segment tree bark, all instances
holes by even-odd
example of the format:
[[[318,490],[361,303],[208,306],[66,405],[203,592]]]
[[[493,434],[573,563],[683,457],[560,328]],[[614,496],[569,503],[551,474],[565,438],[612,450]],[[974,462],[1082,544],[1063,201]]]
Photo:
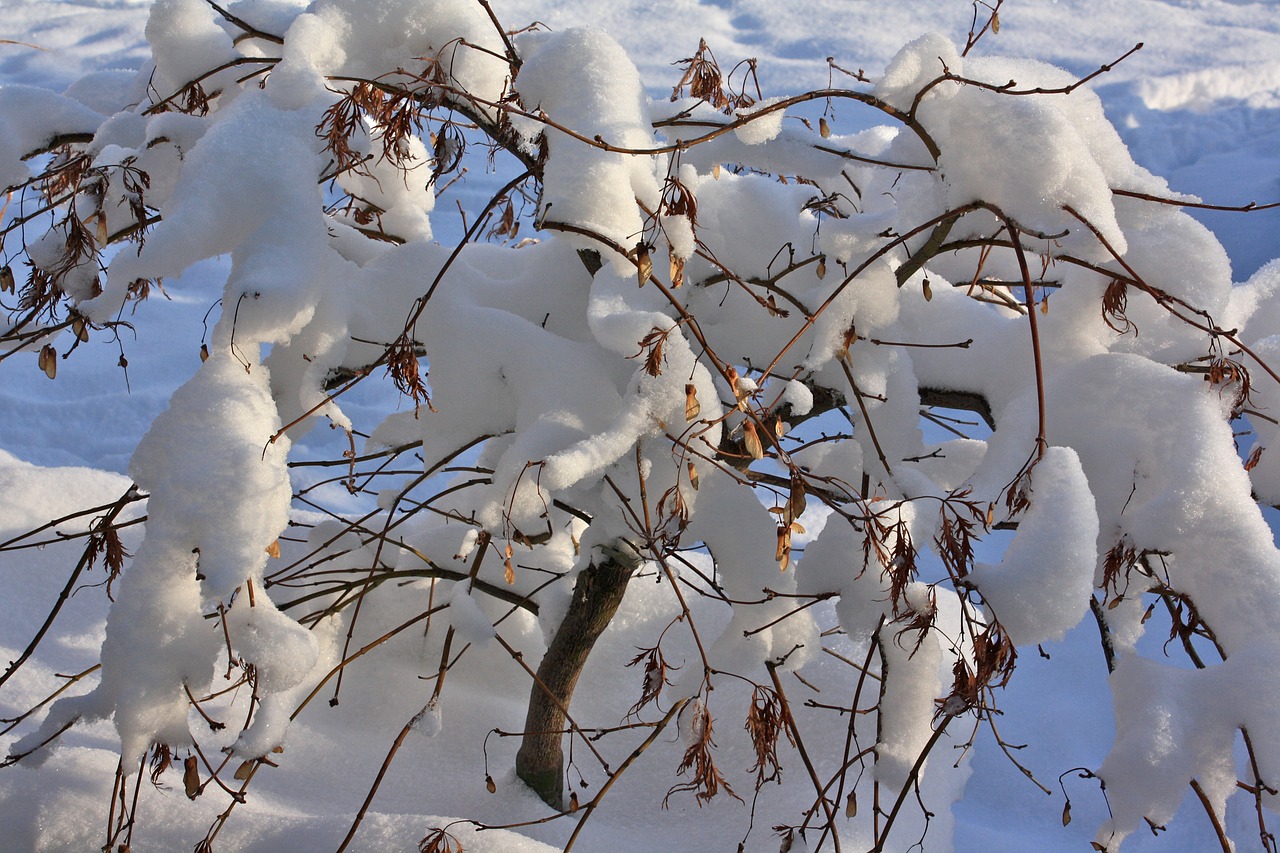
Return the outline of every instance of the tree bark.
[[[576,685],[592,648],[617,611],[630,578],[641,561],[632,549],[623,552],[609,551],[600,562],[594,562],[582,570],[578,576],[569,608],[538,668],[530,696],[522,743],[516,758],[516,773],[545,803],[558,810],[564,810],[564,762],[562,742],[566,729],[567,711]]]

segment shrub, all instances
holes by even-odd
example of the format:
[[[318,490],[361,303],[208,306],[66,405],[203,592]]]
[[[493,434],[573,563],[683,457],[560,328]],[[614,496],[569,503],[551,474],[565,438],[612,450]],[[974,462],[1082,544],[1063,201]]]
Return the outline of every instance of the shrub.
[[[0,180],[24,202],[2,232],[11,256],[5,354],[30,349],[53,377],[59,346],[132,323],[131,306],[204,258],[230,256],[221,309],[202,364],[139,443],[129,470],[137,485],[94,521],[67,590],[101,557],[113,573],[100,679],[86,694],[58,699],[7,762],[38,755],[77,722],[111,717],[122,744],[117,790],[149,761],[157,782],[182,755],[187,796],[222,792],[232,800],[201,845],[211,844],[263,765],[275,765],[290,722],[390,642],[403,658],[358,688],[394,697],[431,685],[382,767],[412,731],[448,737],[446,684],[528,702],[523,731],[497,730],[522,736],[515,770],[577,833],[636,762],[670,761],[670,801],[742,798],[741,833],[772,799],[810,803],[775,828],[788,846],[902,847],[941,832],[966,776],[940,750],[988,738],[1018,762],[996,723],[1019,656],[1092,618],[1115,700],[1116,741],[1096,777],[1111,811],[1094,845],[1111,851],[1143,823],[1159,828],[1193,790],[1227,849],[1224,803],[1239,785],[1254,802],[1263,845],[1280,762],[1276,693],[1280,557],[1258,505],[1280,499],[1275,439],[1275,264],[1235,288],[1220,244],[1182,209],[1195,204],[1134,163],[1085,82],[1040,63],[978,56],[996,14],[985,12],[963,47],[935,34],[907,44],[875,81],[833,63],[830,88],[765,99],[747,62],[726,75],[705,42],[686,60],[670,98],[653,101],[623,49],[597,29],[508,31],[484,0],[322,0],[306,11],[159,0],[146,27],[154,63],[123,89],[85,81],[64,95],[22,86],[0,90]],[[590,719],[575,712],[574,693],[597,639],[611,631],[645,639],[593,679]],[[434,204],[465,171],[493,195],[456,228]],[[401,395],[376,425],[343,411],[349,390],[384,381]],[[331,459],[291,459],[291,441],[323,421],[348,437]],[[146,535],[131,555],[117,530],[121,512],[147,497]],[[423,826],[422,850],[460,850],[458,826]],[[130,838],[136,815],[113,798],[109,847]],[[1161,660],[1142,639],[1157,624],[1181,661]],[[836,118],[863,110],[885,125],[845,134]],[[618,627],[624,593],[650,609]],[[350,843],[378,787],[375,781],[342,846]],[[1240,780],[1231,753],[1240,731],[1246,756]],[[1251,446],[1238,449],[1232,425],[1254,429]],[[677,745],[646,752],[672,726]],[[585,802],[566,782],[596,785]]]

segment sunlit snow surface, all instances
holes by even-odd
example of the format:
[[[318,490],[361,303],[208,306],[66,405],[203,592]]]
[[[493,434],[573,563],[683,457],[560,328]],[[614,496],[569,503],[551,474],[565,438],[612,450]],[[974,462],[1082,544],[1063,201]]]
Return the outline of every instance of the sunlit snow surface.
[[[1094,83],[1104,108],[1137,162],[1182,191],[1227,204],[1280,200],[1280,6],[1219,0],[1015,0],[1003,10],[1001,32],[986,39],[979,53],[1037,58],[1084,76],[1143,41],[1146,47]],[[61,365],[57,380],[49,383],[29,356],[0,364],[0,540],[79,507],[109,503],[129,485],[124,473],[135,444],[178,387],[200,368],[199,345],[212,331],[224,268],[215,260],[200,263],[138,309],[138,339],[93,343]],[[814,0],[789,7],[767,0],[663,0],[601,4],[587,0],[494,0],[495,11],[509,27],[540,19],[556,31],[590,23],[616,38],[649,85],[674,84],[679,73],[670,63],[689,55],[703,36],[724,64],[756,56],[764,96],[828,85],[828,55],[844,68],[878,74],[903,44],[930,30],[963,41],[973,7],[962,0]],[[1059,642],[1045,642],[1050,661],[1025,652],[1003,703],[1002,735],[1055,795],[1042,794],[986,739],[975,749],[963,798],[954,808],[954,849],[961,851],[1084,850],[1107,811],[1095,784],[1068,770],[1100,767],[1112,741],[1112,704],[1093,624],[1088,619]],[[395,734],[422,706],[429,689],[413,687],[423,651],[403,638],[350,674],[338,708],[315,707],[289,733],[279,770],[262,771],[214,849],[293,853],[338,847]],[[505,654],[489,645],[474,653],[486,662],[458,675],[439,708],[442,737],[419,728],[404,744],[351,849],[412,850],[429,827],[458,816],[499,824],[538,818],[546,809],[510,774],[516,739],[489,738],[488,759],[499,793],[486,793],[482,745],[492,724],[514,732],[524,721],[520,704],[494,708],[485,680],[526,678]],[[88,851],[103,844],[118,740],[109,723],[76,728],[39,768],[0,771],[0,849]],[[0,82],[63,89],[89,70],[137,67],[145,58],[146,0],[8,1],[0,11],[0,38],[37,45],[0,44]],[[743,806],[724,798],[700,810],[687,798],[657,811],[682,750],[673,733],[655,745],[594,814],[580,850],[733,850],[742,834]],[[104,636],[105,594],[93,587],[74,596],[26,672],[0,695],[0,715],[11,716],[48,694],[60,682],[53,674],[79,672],[97,661]],[[0,555],[0,658],[13,660],[33,636],[81,549],[74,543]],[[660,588],[639,582],[630,594],[614,632],[597,649],[574,707],[596,718],[622,718],[638,682],[603,690],[661,619]],[[179,788],[157,792],[144,783],[133,851],[190,849],[225,803],[215,791],[189,804]],[[1280,212],[1199,215],[1228,249],[1237,282],[1280,253]],[[467,850],[506,853],[559,849],[569,829],[554,824],[474,835],[457,828]],[[1218,844],[1203,811],[1188,807],[1158,837],[1135,833],[1125,850],[1209,850]],[[770,824],[794,821],[813,796],[802,784],[791,803],[773,801],[757,815],[749,850],[774,850]],[[339,436],[321,428],[294,445],[294,456],[338,455]],[[748,746],[728,718],[721,738],[727,764],[749,766]],[[1250,803],[1233,801],[1227,820],[1236,837],[1252,841]],[[948,790],[924,849],[946,849]],[[352,418],[386,405],[373,391],[343,401]],[[487,186],[479,176],[458,189],[464,204],[482,204]],[[1072,800],[1073,822],[1063,828],[1059,773]],[[1080,463],[1058,460],[1052,473],[1070,483]],[[789,785],[803,778],[799,759],[784,753]],[[387,605],[398,622],[424,603]],[[547,77],[568,73],[549,58],[542,63]],[[79,85],[110,86],[121,78],[105,75]],[[536,646],[532,625],[511,629]],[[1136,685],[1156,676],[1135,670],[1126,674]],[[844,849],[862,849],[870,843],[849,836]],[[905,828],[895,837],[904,849],[913,841]],[[299,4],[275,0],[279,15]],[[621,168],[609,180],[636,181]],[[128,358],[127,374],[115,365],[122,351]],[[476,617],[472,641],[486,639]],[[573,46],[544,36],[561,52]],[[1010,564],[983,568],[996,576]]]

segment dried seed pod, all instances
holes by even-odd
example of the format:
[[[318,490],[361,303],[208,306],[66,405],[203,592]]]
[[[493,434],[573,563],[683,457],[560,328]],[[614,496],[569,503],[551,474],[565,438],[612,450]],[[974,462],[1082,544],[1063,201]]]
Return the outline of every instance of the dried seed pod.
[[[55,348],[51,345],[46,344],[41,350],[38,359],[38,366],[46,375],[50,379],[55,379],[57,370],[57,354]]]
[[[831,130],[828,122],[825,117],[820,117],[819,122],[819,131],[822,138],[829,138],[831,134]]]
[[[194,800],[201,792],[201,786],[198,768],[197,759],[194,755],[187,757],[184,761],[184,768],[183,781],[185,793],[189,799]]]
[[[795,522],[803,513],[807,505],[806,488],[803,478],[793,473],[791,480],[785,515],[785,520],[789,523]]]
[[[693,462],[689,462],[687,467],[690,484],[695,491],[697,491],[699,487],[699,474]]]
[[[496,784],[491,775],[486,775],[485,780],[486,790],[491,794],[496,793]]]
[[[754,459],[758,460],[764,458],[764,450],[757,430],[753,421],[748,420],[743,423],[744,429],[744,446],[748,454]]]
[[[234,774],[233,778],[238,781],[246,781],[251,777],[255,762],[252,760],[246,760],[239,765]]]
[[[693,421],[700,415],[700,405],[697,399],[695,384],[689,383],[685,385],[686,396],[685,413],[686,421]]]
[[[650,255],[649,246],[642,242],[637,244],[635,249],[636,253],[638,286],[643,287],[652,275],[652,260]]]

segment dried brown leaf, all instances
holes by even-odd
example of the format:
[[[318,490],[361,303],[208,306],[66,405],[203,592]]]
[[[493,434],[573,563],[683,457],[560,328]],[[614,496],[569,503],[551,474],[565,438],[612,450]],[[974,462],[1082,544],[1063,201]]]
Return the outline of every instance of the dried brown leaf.
[[[1138,332],[1137,327],[1126,317],[1127,297],[1127,284],[1119,279],[1114,279],[1107,287],[1104,293],[1102,301],[1102,315],[1107,326],[1119,334],[1123,335],[1132,331],[1136,336]]]
[[[664,358],[664,350],[667,337],[675,327],[665,330],[655,327],[638,343],[640,350],[629,358],[635,358],[644,353],[644,371],[651,376],[657,376],[661,375]]]
[[[150,760],[150,780],[154,786],[160,787],[160,777],[168,770],[172,763],[172,750],[167,744],[159,743],[154,745]]]
[[[419,853],[465,853],[462,843],[453,835],[442,828],[435,827],[420,841],[418,847]]]
[[[777,692],[767,687],[755,685],[745,726],[751,740],[755,754],[755,762],[748,772],[756,772],[756,790],[760,789],[766,782],[773,781],[781,782],[781,767],[778,759],[777,750],[780,735],[785,734],[788,741],[794,745],[788,724],[790,720],[788,709]]]
[[[662,807],[666,808],[671,797],[678,792],[693,791],[699,807],[712,799],[722,790],[741,802],[715,763],[712,750],[716,747],[712,737],[713,720],[705,704],[700,698],[687,706],[683,713],[690,715],[687,725],[688,731],[686,738],[687,747],[676,774],[683,776],[692,769],[693,775],[690,780],[672,787],[664,798]]]

